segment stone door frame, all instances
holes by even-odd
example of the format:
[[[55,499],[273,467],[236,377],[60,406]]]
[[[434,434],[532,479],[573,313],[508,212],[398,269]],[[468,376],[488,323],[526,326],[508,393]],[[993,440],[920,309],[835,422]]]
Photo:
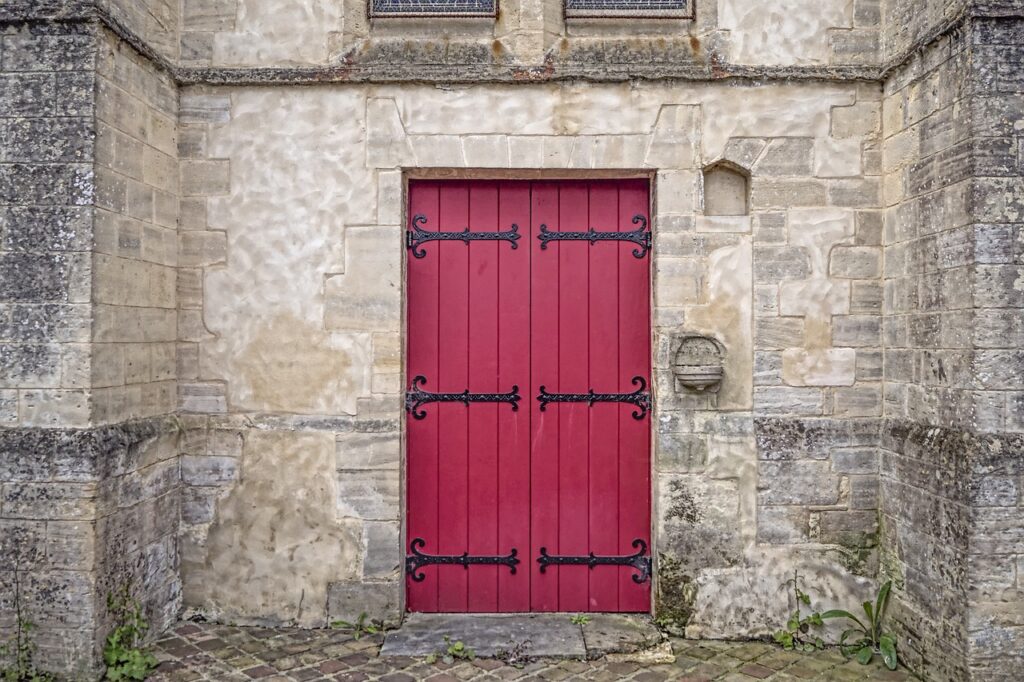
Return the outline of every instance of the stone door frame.
[[[650,415],[650,451],[649,455],[651,540],[649,550],[654,566],[651,578],[651,614],[655,611],[657,587],[657,560],[660,541],[657,522],[658,482],[656,466],[658,446],[657,431],[660,409],[658,372],[666,370],[665,363],[658,363],[659,348],[655,322],[657,314],[656,277],[658,242],[658,175],[656,169],[593,169],[589,170],[543,169],[492,169],[440,168],[401,168],[401,212],[400,223],[403,233],[407,228],[409,217],[409,181],[422,179],[445,180],[543,180],[646,179],[649,184],[649,210],[652,245],[650,253],[652,259],[649,269],[649,302],[651,314],[650,344],[651,390],[653,404]],[[407,528],[407,481],[408,469],[407,452],[408,444],[407,427],[404,406],[399,414],[401,434],[399,484],[399,507],[400,523],[399,542],[400,572],[399,606],[402,616],[407,612],[404,562],[408,545]],[[402,250],[401,293],[401,361],[400,378],[403,396],[409,381],[407,361],[408,329],[408,276],[404,234],[399,246]],[[533,557],[524,557],[524,561],[533,561]]]

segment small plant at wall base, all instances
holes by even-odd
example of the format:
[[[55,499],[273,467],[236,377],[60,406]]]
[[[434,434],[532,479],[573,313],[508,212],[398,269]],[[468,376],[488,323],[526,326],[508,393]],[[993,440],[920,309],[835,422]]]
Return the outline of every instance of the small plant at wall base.
[[[475,652],[464,644],[461,640],[452,641],[449,635],[443,637],[446,648],[443,652],[435,652],[427,655],[425,661],[429,664],[435,664],[439,659],[444,663],[449,665],[458,660],[475,660]]]
[[[878,592],[874,605],[870,600],[862,603],[865,617],[864,623],[849,611],[838,609],[827,611],[821,615],[821,619],[845,618],[854,625],[842,633],[839,643],[840,650],[846,658],[855,657],[858,662],[865,665],[869,663],[877,653],[881,656],[884,663],[890,670],[895,670],[898,664],[895,636],[885,631],[882,623],[889,599],[892,583],[891,579],[885,583]]]
[[[15,632],[12,640],[0,645],[0,666],[0,678],[4,682],[52,682],[55,678],[48,673],[38,671],[35,666],[34,659],[37,647],[32,638],[32,632],[35,626],[29,619],[22,614],[20,595],[19,566],[15,566],[14,577]]]
[[[774,632],[772,636],[774,641],[787,650],[813,651],[824,647],[824,641],[818,636],[810,636],[811,627],[822,627],[824,615],[817,612],[812,612],[806,615],[802,615],[802,606],[810,606],[810,595],[801,590],[799,573],[794,570],[794,577],[785,582],[784,586],[792,588],[796,607],[788,619],[784,628]]]
[[[590,616],[586,614],[575,614],[570,617],[570,622],[576,625],[585,626],[590,620]]]
[[[55,679],[50,674],[37,671],[33,660],[36,650],[36,646],[32,640],[31,631],[35,628],[32,622],[18,616],[16,620],[16,631],[13,641],[0,645],[0,661],[12,660],[12,667],[5,667],[0,670],[0,678],[5,682],[51,682]]]
[[[361,612],[354,622],[339,620],[330,623],[330,627],[333,629],[347,630],[351,632],[353,639],[358,640],[364,635],[369,634],[376,634],[384,630],[382,621],[370,620],[366,612]]]
[[[126,585],[116,593],[108,594],[107,602],[108,608],[114,616],[116,625],[106,640],[103,656],[106,667],[106,680],[117,682],[124,680],[144,680],[157,665],[157,659],[147,650],[142,647],[142,642],[148,629],[148,623],[142,615],[140,603],[131,596],[130,587]]]

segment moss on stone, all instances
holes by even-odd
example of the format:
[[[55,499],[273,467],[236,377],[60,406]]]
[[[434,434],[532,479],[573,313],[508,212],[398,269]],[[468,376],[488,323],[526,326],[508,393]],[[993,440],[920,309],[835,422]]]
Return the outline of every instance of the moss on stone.
[[[661,628],[674,635],[683,636],[685,627],[688,623],[693,612],[693,607],[697,594],[697,588],[692,576],[686,574],[681,561],[672,555],[660,554],[657,566],[657,587],[655,600],[657,623]]]

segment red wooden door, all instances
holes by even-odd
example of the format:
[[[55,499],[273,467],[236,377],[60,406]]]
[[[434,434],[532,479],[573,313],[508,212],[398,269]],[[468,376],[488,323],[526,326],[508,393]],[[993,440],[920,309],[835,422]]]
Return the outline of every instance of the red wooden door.
[[[570,182],[484,181],[411,181],[409,190],[408,289],[407,603],[410,610],[447,612],[572,611],[648,612],[650,596],[650,345],[648,185],[646,180]]]

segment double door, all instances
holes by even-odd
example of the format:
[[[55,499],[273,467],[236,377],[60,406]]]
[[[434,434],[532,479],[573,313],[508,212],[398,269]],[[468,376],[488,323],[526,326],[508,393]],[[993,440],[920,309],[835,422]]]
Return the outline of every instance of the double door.
[[[606,181],[410,181],[407,234],[408,271],[406,584],[408,609],[427,612],[649,611],[650,595],[650,269],[649,186],[645,179]]]

